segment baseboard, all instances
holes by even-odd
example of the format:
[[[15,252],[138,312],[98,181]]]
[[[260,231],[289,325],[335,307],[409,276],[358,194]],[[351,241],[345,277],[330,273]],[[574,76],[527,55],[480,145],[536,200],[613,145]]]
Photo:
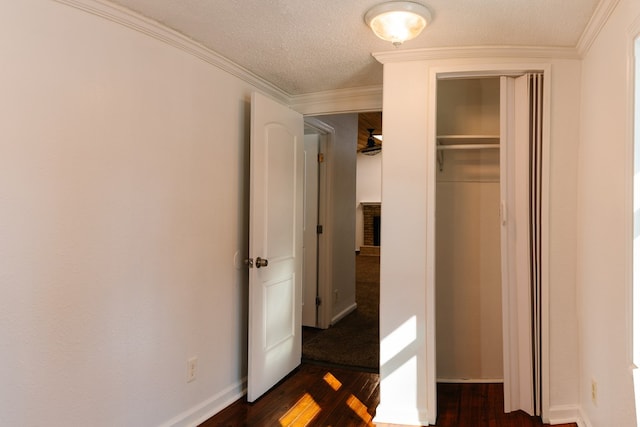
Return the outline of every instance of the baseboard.
[[[549,408],[548,416],[543,416],[544,422],[553,425],[560,424],[573,423],[578,421],[579,415],[579,411],[580,409],[578,405],[557,405]]]
[[[591,427],[593,426],[580,405],[558,405],[550,408],[549,411],[548,416],[543,417],[543,421],[552,425],[575,423],[580,427]]]
[[[578,407],[578,417],[576,421],[578,427],[593,427],[593,426],[590,420],[584,411],[582,407]]]
[[[246,378],[243,378],[241,381],[228,387],[205,401],[189,409],[165,423],[160,427],[195,427],[202,423],[227,407],[242,397],[246,391]]]
[[[334,325],[356,309],[357,305],[354,301],[354,303],[343,310],[335,316],[333,317],[331,321],[331,325]]]
[[[502,383],[505,381],[501,378],[488,378],[482,379],[460,378],[437,378],[436,381],[438,383],[447,383],[456,384],[461,383],[459,384],[468,383],[473,384],[473,383],[477,384],[488,383],[486,384],[497,383]]]

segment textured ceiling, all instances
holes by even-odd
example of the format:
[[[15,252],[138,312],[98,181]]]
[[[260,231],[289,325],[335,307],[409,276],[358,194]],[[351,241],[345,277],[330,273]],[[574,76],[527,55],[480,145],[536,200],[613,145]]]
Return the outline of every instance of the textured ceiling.
[[[396,50],[392,45],[377,38],[362,21],[365,11],[382,0],[114,0],[114,2],[157,21],[191,38],[270,82],[291,95],[382,84],[382,67],[370,53]],[[407,42],[397,49],[408,49],[442,47],[499,45],[553,47],[575,47],[599,0],[430,0],[426,2],[415,0],[428,6],[434,16],[431,25],[417,38]]]

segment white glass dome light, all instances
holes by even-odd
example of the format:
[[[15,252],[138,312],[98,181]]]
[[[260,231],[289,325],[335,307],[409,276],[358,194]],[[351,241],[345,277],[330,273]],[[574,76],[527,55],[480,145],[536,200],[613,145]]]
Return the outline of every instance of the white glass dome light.
[[[376,5],[366,13],[364,18],[366,23],[378,37],[384,40],[389,41],[397,47],[405,41],[410,40],[418,36],[431,20],[431,14],[428,8],[420,4],[408,1],[394,1]]]

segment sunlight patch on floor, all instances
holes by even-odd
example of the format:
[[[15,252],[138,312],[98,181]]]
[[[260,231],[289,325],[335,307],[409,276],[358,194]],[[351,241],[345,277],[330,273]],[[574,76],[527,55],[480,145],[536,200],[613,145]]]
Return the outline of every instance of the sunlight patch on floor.
[[[352,393],[346,402],[349,407],[368,425],[374,425],[371,424],[372,416],[368,412],[368,408],[357,398]]]
[[[339,390],[342,385],[342,383],[334,376],[330,373],[328,372],[323,378],[326,383],[335,391]]]
[[[310,425],[317,416],[323,410],[320,406],[307,391],[279,420],[280,427],[304,427]],[[372,415],[369,414],[367,406],[353,394],[350,394],[344,403],[368,426],[375,426],[372,422]],[[331,373],[327,372],[322,379],[336,392],[344,385]]]
[[[308,393],[305,393],[302,398],[279,419],[280,425],[283,427],[303,427],[309,425],[311,422],[321,410],[320,406],[315,401]]]

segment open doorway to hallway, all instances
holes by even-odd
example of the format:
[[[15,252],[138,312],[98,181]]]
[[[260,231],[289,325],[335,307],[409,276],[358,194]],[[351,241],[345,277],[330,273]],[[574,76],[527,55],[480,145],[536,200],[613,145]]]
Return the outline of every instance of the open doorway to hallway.
[[[303,327],[303,361],[316,363],[345,366],[376,373],[379,367],[379,291],[381,199],[381,157],[382,114],[378,112],[349,115],[357,121],[357,144],[352,142],[353,149],[348,155],[352,156],[355,169],[352,183],[351,214],[354,219],[354,234],[350,240],[355,246],[355,253],[352,246],[349,247],[351,260],[355,268],[355,277],[352,279],[355,293],[354,303],[332,320],[328,328]],[[319,280],[318,297],[329,294],[333,298],[337,297],[332,293],[322,292],[322,284]],[[319,274],[323,268],[321,260],[318,265]],[[331,165],[327,165],[327,173],[331,175]],[[326,156],[328,162],[332,162],[332,156]],[[323,210],[323,200],[318,204]],[[334,286],[331,282],[324,286]]]
[[[379,367],[379,256],[361,255],[354,255],[356,259],[356,296],[357,308],[335,324],[326,329],[303,327],[303,362],[348,367],[368,372],[377,372]]]

